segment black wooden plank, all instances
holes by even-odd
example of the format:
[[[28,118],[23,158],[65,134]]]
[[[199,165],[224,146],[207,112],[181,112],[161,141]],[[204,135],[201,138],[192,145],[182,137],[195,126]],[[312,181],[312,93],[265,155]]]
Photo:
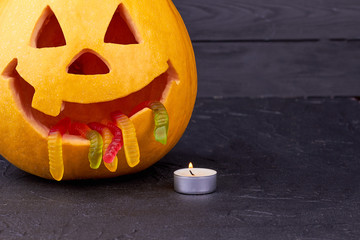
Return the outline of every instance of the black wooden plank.
[[[221,43],[195,43],[194,46],[197,62],[199,82],[198,95],[202,97],[209,97],[218,96],[231,97],[248,96],[253,97],[276,96],[286,97],[303,96],[360,96],[360,42],[339,42],[319,41],[317,42],[265,42],[251,43],[247,42]]]
[[[284,240],[295,239],[360,240],[360,163],[359,159],[360,151],[360,104],[352,99],[321,99],[226,99],[222,100],[198,99],[189,127],[179,144],[161,161],[146,171],[135,175],[106,180],[57,182],[40,179],[20,171],[0,158],[0,239],[197,239],[202,240],[209,239]],[[173,192],[173,171],[186,165],[190,160],[198,167],[206,167],[218,170],[218,190],[213,194],[201,196],[187,196]]]
[[[360,38],[360,3],[356,0],[286,0],[173,0],[182,16],[194,41],[220,40],[244,40],[300,39]]]

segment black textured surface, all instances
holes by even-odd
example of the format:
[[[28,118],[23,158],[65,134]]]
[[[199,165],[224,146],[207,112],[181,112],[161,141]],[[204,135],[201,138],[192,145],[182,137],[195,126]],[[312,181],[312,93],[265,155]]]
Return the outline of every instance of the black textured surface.
[[[333,96],[358,96],[360,92],[359,80],[360,76],[360,42],[313,41],[315,42],[258,42],[194,43],[194,49],[197,59],[199,82],[198,96],[203,97],[211,97],[215,96],[236,97],[242,96],[251,97],[261,96],[274,97]]]
[[[178,9],[188,27],[191,36],[194,41],[251,40],[269,40],[310,39],[360,39],[360,34],[358,28],[360,21],[360,12],[358,0],[328,0],[324,1],[318,0],[247,0],[173,0],[174,3]]]
[[[165,158],[144,172],[134,175],[105,180],[73,181],[60,183],[41,179],[20,171],[4,160],[0,160],[0,239],[90,239],[218,239],[281,240],[286,239],[309,240],[343,240],[360,238],[360,160],[360,104],[353,99],[346,98],[278,99],[198,99],[190,125],[181,141]],[[214,194],[199,196],[181,195],[173,191],[172,176],[174,170],[186,166],[191,160],[196,166],[212,168],[218,170],[218,190]]]
[[[226,97],[292,97],[315,96],[358,96],[360,91],[359,76],[360,33],[359,29],[360,19],[360,7],[359,0],[212,0],[173,0],[184,20],[194,45],[194,49],[198,65],[199,87],[199,97],[221,96]]]

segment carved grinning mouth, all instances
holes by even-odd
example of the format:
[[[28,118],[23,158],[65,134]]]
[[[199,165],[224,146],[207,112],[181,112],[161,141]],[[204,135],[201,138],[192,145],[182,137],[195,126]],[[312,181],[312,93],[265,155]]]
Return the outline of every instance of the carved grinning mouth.
[[[86,6],[80,11],[64,8],[60,5],[46,6],[33,27],[30,19],[36,20],[36,16],[26,14],[26,26],[12,32],[16,34],[22,34],[18,43],[23,45],[12,48],[5,46],[8,51],[5,56],[7,66],[0,70],[0,77],[4,82],[6,99],[10,98],[8,117],[21,124],[12,131],[12,137],[25,136],[31,139],[27,148],[18,148],[34,154],[34,158],[44,164],[46,140],[50,174],[56,180],[69,179],[73,173],[84,167],[86,150],[91,169],[98,169],[102,162],[110,172],[117,172],[118,159],[122,164],[125,159],[131,169],[140,163],[140,151],[145,161],[138,169],[148,166],[147,159],[156,158],[164,154],[175,143],[177,130],[176,126],[169,130],[169,115],[166,109],[175,97],[168,99],[169,95],[177,92],[176,86],[180,84],[179,77],[170,60],[175,60],[167,54],[172,52],[170,39],[162,37],[170,31],[167,24],[163,30],[157,26],[158,22],[150,23],[151,17],[142,17],[137,7],[127,10],[127,4],[113,2],[108,4],[103,4],[105,11]],[[168,133],[174,136],[168,141]],[[92,29],[92,31],[79,31],[83,29]],[[158,143],[168,146],[162,148]],[[154,151],[157,155],[149,157]],[[64,176],[64,169],[69,173]],[[107,15],[113,11],[113,16]],[[55,65],[49,67],[48,63]],[[153,119],[148,115],[152,113]]]
[[[168,62],[168,69],[164,72],[155,78],[145,87],[124,97],[104,102],[99,102],[86,104],[63,101],[61,113],[54,117],[46,114],[32,107],[35,92],[35,88],[25,80],[17,70],[18,63],[21,59],[14,58],[5,68],[2,73],[2,77],[9,80],[9,87],[12,92],[16,104],[26,120],[39,132],[44,136],[47,136],[49,129],[62,119],[68,117],[73,121],[85,123],[94,122],[98,122],[110,119],[110,113],[116,111],[120,111],[126,115],[129,115],[132,109],[139,104],[145,101],[159,101],[163,103],[167,96],[173,81],[179,83],[178,76],[169,59]],[[46,6],[38,20],[34,28],[31,38],[31,47],[39,49],[44,48],[54,48],[67,45],[63,31],[59,22],[55,14],[49,6]],[[124,5],[120,3],[115,10],[104,37],[104,43],[127,45],[141,44],[143,41],[129,13]],[[111,70],[107,61],[94,51],[90,49],[84,49],[73,58],[66,70],[67,74],[86,75],[108,74]],[[51,96],[52,92],[47,92],[48,96]],[[117,81],[121,79],[113,79],[113,81]]]
[[[157,77],[145,87],[138,91],[130,94],[128,96],[105,102],[85,104],[69,102],[63,102],[63,109],[59,115],[55,117],[47,115],[31,107],[31,105],[35,90],[31,85],[22,78],[20,73],[16,69],[18,60],[15,58],[6,67],[2,74],[4,78],[9,79],[9,87],[12,92],[14,100],[26,120],[31,123],[32,126],[45,137],[48,133],[50,128],[62,119],[67,117],[74,121],[84,123],[95,122],[99,122],[103,120],[110,120],[110,113],[116,111],[120,111],[128,116],[135,106],[145,101],[159,101],[164,103],[168,95],[171,86],[174,81],[178,84],[179,80],[176,72],[170,61],[168,61],[168,69]]]

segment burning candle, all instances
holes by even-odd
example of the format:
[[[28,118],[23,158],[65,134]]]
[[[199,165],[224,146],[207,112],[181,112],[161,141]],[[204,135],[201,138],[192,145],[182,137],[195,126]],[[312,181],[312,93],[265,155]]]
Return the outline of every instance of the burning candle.
[[[203,168],[193,168],[191,161],[188,168],[181,169],[174,171],[174,188],[176,192],[186,194],[206,194],[214,192],[216,189],[217,173],[215,170]]]

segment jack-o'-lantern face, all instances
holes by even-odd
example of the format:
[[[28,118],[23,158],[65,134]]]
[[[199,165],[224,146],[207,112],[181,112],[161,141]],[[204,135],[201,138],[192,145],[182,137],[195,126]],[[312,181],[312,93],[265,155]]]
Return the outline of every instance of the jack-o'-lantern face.
[[[176,10],[170,1],[140,1],[130,0],[118,1],[80,0],[74,1],[44,0],[30,1],[26,4],[19,0],[0,2],[0,54],[0,88],[0,120],[3,124],[0,128],[0,153],[19,168],[41,177],[50,178],[47,154],[47,135],[51,127],[65,117],[69,118],[73,121],[85,123],[102,121],[110,119],[110,112],[120,111],[129,117],[135,128],[141,156],[140,164],[133,168],[127,166],[123,150],[117,154],[120,165],[114,174],[102,167],[96,171],[89,168],[87,158],[88,141],[67,133],[63,136],[64,179],[107,177],[136,172],[148,167],[165,155],[176,143],[183,133],[190,118],[196,94],[196,67],[191,45],[185,28]],[[152,113],[148,108],[131,115],[132,108],[145,101],[160,101],[168,111],[169,119],[168,143],[164,146],[154,140],[152,134],[154,126]]]

